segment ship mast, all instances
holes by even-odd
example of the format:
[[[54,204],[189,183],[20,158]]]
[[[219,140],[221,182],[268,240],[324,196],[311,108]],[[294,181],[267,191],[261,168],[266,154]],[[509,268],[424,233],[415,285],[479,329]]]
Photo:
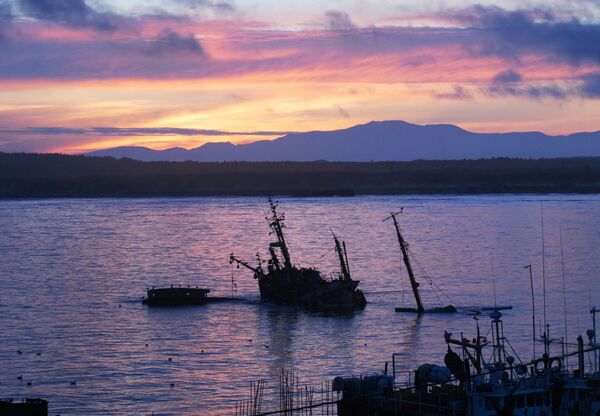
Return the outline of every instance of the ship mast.
[[[282,215],[278,215],[276,211],[277,206],[269,196],[270,209],[272,214],[271,218],[267,218],[269,225],[275,234],[277,239],[277,242],[270,243],[270,247],[279,247],[281,251],[284,261],[284,268],[288,270],[293,268],[290,257],[289,251],[282,230],[284,226],[283,221],[285,217]],[[271,252],[272,257],[274,257],[274,261],[277,261],[276,256],[274,256],[274,252]]]
[[[344,280],[349,280],[351,279],[347,257],[346,247],[345,246],[345,242],[340,243],[340,242],[334,233],[335,248],[339,258],[340,262],[341,272]]]
[[[396,217],[396,213],[391,213],[390,217],[386,218],[387,219],[392,218],[395,228],[397,235],[398,240],[403,257],[403,260],[408,272],[410,282],[417,306],[417,313],[424,313],[425,311],[420,297],[419,288],[419,283],[416,281],[412,267],[408,253],[408,243],[404,240],[399,227]]]

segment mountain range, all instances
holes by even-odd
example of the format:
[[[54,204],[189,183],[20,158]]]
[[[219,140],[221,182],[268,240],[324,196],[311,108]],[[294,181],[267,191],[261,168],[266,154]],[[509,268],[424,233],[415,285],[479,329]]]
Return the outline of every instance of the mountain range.
[[[474,133],[450,124],[418,125],[402,121],[375,121],[335,131],[314,131],[288,134],[273,140],[263,140],[245,144],[233,144],[229,142],[208,143],[194,149],[175,148],[155,150],[144,147],[118,147],[87,153],[92,156],[106,156],[147,161],[312,161],[318,160],[363,162],[370,161],[448,160],[504,157],[537,159],[542,158],[600,156],[600,131],[576,133],[568,135],[552,136],[539,132],[487,133]]]

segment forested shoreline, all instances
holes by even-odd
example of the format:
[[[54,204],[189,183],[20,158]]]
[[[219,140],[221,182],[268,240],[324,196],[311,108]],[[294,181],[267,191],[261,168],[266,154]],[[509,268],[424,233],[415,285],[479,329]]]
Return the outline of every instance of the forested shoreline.
[[[490,193],[600,193],[600,158],[569,158],[532,160],[500,158],[496,159],[394,162],[181,162],[144,162],[128,159],[52,154],[0,153],[0,198],[106,197],[201,196],[290,195],[295,196],[312,196],[378,194],[467,194]]]

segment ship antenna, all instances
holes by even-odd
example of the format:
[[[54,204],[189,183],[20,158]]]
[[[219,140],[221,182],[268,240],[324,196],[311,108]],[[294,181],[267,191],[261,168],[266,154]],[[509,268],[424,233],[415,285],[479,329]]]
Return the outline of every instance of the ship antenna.
[[[562,239],[562,226],[560,229],[560,235],[561,257],[562,274],[563,286],[563,298],[564,320],[564,331],[565,343],[567,342],[568,338],[567,312],[566,289],[565,267],[564,262],[563,237]],[[568,355],[566,355],[566,364],[568,369]]]
[[[546,301],[546,286],[545,263],[545,247],[544,224],[544,219],[543,202],[542,200],[540,205],[541,211],[541,233],[542,255],[542,270],[543,292],[543,314],[544,328],[547,324]]]
[[[532,309],[532,326],[533,348],[533,359],[537,358],[536,357],[536,335],[535,320],[536,322],[535,313],[535,303],[534,288],[533,281],[532,268],[531,264],[523,267],[529,270],[530,284],[531,291]]]
[[[496,307],[497,306],[496,293],[496,286],[494,269],[494,265],[493,256],[490,257],[491,265],[493,289],[494,306]]]

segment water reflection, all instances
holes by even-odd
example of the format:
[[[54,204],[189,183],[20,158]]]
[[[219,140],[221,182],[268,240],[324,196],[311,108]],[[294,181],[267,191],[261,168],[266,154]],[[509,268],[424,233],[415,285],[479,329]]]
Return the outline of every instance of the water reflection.
[[[49,399],[52,413],[68,414],[227,414],[236,399],[247,396],[250,381],[262,378],[277,379],[282,368],[296,370],[301,380],[317,383],[332,376],[380,371],[393,352],[399,353],[399,370],[410,370],[424,362],[441,363],[446,349],[442,336],[445,330],[470,336],[475,332],[472,318],[467,314],[417,316],[393,312],[400,301],[401,259],[393,230],[380,220],[403,205],[402,228],[418,261],[459,306],[494,304],[489,255],[494,257],[497,302],[515,307],[505,314],[505,329],[512,345],[525,356],[531,351],[529,279],[522,265],[533,264],[535,285],[541,286],[540,198],[531,196],[427,197],[385,197],[282,199],[281,208],[287,213],[287,233],[293,256],[306,266],[317,266],[323,271],[338,270],[335,256],[320,257],[331,244],[329,225],[348,243],[351,268],[370,302],[364,310],[348,316],[328,316],[258,302],[258,287],[250,274],[234,270],[238,294],[251,301],[232,304],[212,304],[202,308],[150,309],[137,302],[149,285],[188,284],[210,287],[214,295],[231,294],[231,269],[226,259],[230,251],[249,259],[270,241],[264,218],[266,203],[263,198],[10,201],[0,202],[0,326],[6,336],[0,339],[0,397],[40,396]],[[600,268],[600,196],[547,196],[544,203],[548,318],[556,334],[563,331],[563,295],[559,234],[562,227],[567,287],[569,337],[585,332],[589,325],[588,303],[600,304],[600,281],[595,274]],[[31,388],[17,379],[19,374],[33,381]],[[482,332],[490,326],[481,318]],[[541,306],[541,289],[535,302]],[[435,301],[424,292],[424,301]]]

